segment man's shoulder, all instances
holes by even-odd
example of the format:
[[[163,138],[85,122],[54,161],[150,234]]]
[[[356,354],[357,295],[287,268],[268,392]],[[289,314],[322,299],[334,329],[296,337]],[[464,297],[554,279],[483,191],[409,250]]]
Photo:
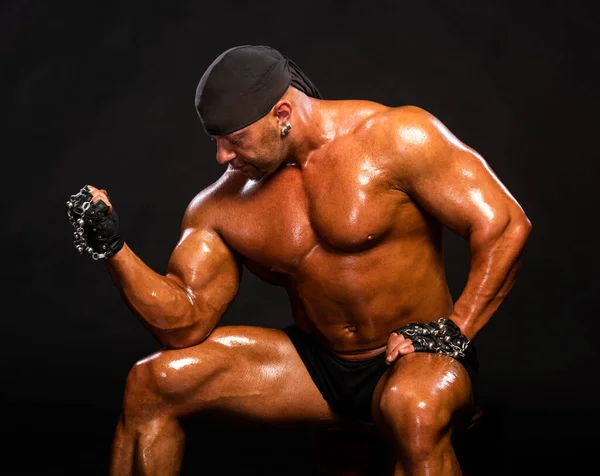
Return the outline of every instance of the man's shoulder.
[[[346,114],[350,113],[359,117],[371,117],[389,110],[391,107],[375,101],[358,99],[352,99],[350,100],[337,100],[334,104],[339,113]]]
[[[376,152],[381,164],[395,176],[404,178],[413,173],[421,173],[426,168],[437,165],[437,150],[439,150],[439,138],[442,130],[440,121],[432,114],[424,108],[413,105],[403,105],[381,109],[359,123],[350,136],[353,144],[359,143],[366,145],[371,153]],[[426,160],[429,156],[432,160]]]
[[[379,120],[379,125],[383,127],[395,127],[405,125],[413,125],[424,124],[431,120],[432,114],[423,108],[415,105],[400,105],[402,106],[389,107],[381,111],[376,115],[372,117]]]
[[[408,127],[419,128],[428,128],[434,116],[423,108],[415,105],[388,106],[378,103],[367,101],[351,101],[352,114],[358,119],[354,130],[358,133],[378,134],[379,133],[387,135],[402,128]]]
[[[245,181],[242,176],[242,174],[234,173],[228,169],[215,181],[203,189],[194,196],[189,203],[186,209],[185,214],[186,219],[194,222],[201,221],[209,226],[214,222],[220,206],[227,197],[231,197],[236,195],[244,185]]]

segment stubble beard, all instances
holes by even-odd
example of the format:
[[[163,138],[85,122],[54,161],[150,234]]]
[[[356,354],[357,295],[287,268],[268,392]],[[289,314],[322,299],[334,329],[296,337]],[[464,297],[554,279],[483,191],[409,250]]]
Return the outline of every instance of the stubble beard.
[[[263,171],[255,166],[250,164],[246,164],[245,169],[243,172],[246,177],[252,180],[259,180],[263,178],[266,174],[267,173]]]

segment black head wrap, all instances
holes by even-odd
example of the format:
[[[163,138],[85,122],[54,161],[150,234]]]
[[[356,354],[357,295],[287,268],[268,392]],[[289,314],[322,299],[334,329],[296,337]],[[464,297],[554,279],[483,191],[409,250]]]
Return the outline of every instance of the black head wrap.
[[[204,73],[197,87],[195,99],[195,106],[205,131],[210,135],[224,135],[246,127],[266,115],[291,85],[308,95],[317,98],[322,98],[316,87],[294,62],[271,47],[244,45],[229,49],[217,57]]]

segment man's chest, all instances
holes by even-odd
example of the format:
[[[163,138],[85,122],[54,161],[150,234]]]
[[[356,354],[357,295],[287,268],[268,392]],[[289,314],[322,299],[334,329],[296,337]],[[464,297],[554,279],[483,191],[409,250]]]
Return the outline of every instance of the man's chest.
[[[269,269],[292,272],[299,266],[303,259],[319,247],[334,253],[359,253],[374,247],[389,235],[402,228],[402,216],[408,207],[414,211],[415,207],[405,194],[393,188],[383,170],[367,157],[363,160],[349,163],[337,158],[318,164],[308,163],[301,171],[295,166],[286,166],[264,183],[249,182],[231,202],[227,220],[219,227],[226,241],[237,251],[250,260]]]

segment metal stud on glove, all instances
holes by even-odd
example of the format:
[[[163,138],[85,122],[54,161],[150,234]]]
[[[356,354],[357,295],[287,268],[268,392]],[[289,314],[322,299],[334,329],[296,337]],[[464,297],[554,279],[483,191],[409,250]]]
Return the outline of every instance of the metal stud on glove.
[[[71,196],[66,203],[69,220],[74,229],[74,246],[80,254],[87,252],[95,260],[109,258],[121,249],[124,243],[118,232],[118,217],[114,211],[108,213],[108,207],[103,201],[92,202],[92,196],[86,185],[77,193]]]
[[[461,333],[460,329],[455,323],[448,319],[444,318],[440,318],[436,321],[425,323],[411,323],[393,331],[394,332],[412,340],[415,351],[437,353],[450,356],[456,358],[461,358],[465,357],[465,352],[470,342],[468,338]]]

